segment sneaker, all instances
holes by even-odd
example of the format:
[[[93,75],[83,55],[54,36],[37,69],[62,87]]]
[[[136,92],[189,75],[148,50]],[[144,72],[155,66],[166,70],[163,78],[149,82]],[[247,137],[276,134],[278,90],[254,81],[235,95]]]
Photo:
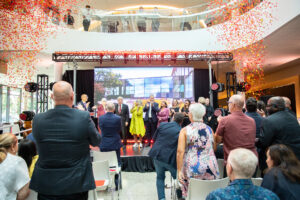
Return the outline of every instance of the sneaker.
[[[143,146],[142,142],[141,144],[140,142],[139,147],[142,148]]]
[[[133,148],[139,147],[138,146],[138,144],[136,143],[134,143]]]

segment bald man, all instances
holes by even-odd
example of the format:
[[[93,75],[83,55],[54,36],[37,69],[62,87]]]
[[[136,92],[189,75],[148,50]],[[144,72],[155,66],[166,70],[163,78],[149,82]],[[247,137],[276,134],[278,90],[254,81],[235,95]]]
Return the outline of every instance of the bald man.
[[[231,114],[227,116],[220,119],[218,127],[214,136],[215,142],[219,143],[223,142],[224,160],[226,165],[228,156],[230,151],[236,148],[245,148],[251,150],[256,156],[258,155],[256,149],[255,145],[256,133],[256,125],[254,119],[251,118],[244,114],[242,110],[244,106],[244,97],[240,95],[233,95],[228,102],[228,107]]]
[[[98,146],[101,140],[100,136],[88,112],[72,109],[74,95],[72,87],[68,82],[61,81],[54,84],[53,89],[53,93],[51,96],[55,103],[55,108],[44,113],[40,113],[35,116],[33,122],[33,135],[36,141],[37,147],[39,151],[39,158],[35,166],[35,169],[30,184],[30,188],[38,193],[38,200],[64,199],[67,200],[71,199],[82,200],[88,200],[88,191],[95,189],[95,184],[90,157],[89,145]]]
[[[260,136],[257,146],[265,150],[270,146],[274,144],[283,144],[287,146],[293,150],[295,154],[300,161],[300,127],[297,118],[292,115],[286,111],[286,105],[284,99],[281,97],[277,96],[269,99],[266,108],[269,116],[263,120],[261,125]],[[267,167],[264,158],[260,163],[260,167],[262,171]]]
[[[295,117],[296,117],[296,113],[292,110],[291,104],[291,100],[287,97],[282,97],[285,102],[285,105],[286,109],[285,110],[291,114]]]

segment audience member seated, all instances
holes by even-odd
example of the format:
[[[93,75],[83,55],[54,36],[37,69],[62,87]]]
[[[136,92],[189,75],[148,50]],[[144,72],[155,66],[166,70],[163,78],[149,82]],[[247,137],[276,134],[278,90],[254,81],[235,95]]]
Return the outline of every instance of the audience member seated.
[[[23,139],[20,143],[19,146],[18,155],[24,159],[27,165],[29,172],[29,176],[31,179],[35,166],[35,165],[38,159],[37,151],[35,143],[32,141],[27,139]]]
[[[212,192],[207,196],[206,200],[232,200],[245,199],[249,200],[253,199],[258,200],[279,200],[276,194],[268,190],[258,186],[253,185],[251,178],[255,171],[258,163],[258,160],[255,154],[251,151],[247,149],[242,148],[238,148],[231,151],[228,157],[227,162],[227,166],[226,168],[228,176],[231,181],[227,187],[218,189]]]
[[[300,200],[300,162],[295,155],[291,149],[286,146],[281,144],[276,144],[278,145],[273,145],[268,149],[267,154],[267,160],[266,160],[268,167],[267,173],[265,175],[261,186],[272,191],[282,200]]]
[[[164,189],[165,185],[165,171],[169,171],[174,179],[176,179],[176,156],[178,140],[179,133],[181,129],[181,125],[185,116],[181,113],[176,113],[174,116],[174,121],[167,123],[162,123],[157,129],[153,138],[155,142],[152,148],[149,153],[149,156],[153,159],[156,172],[157,175],[156,180],[156,184],[158,196],[159,200],[165,200],[165,193]]]
[[[291,148],[294,152],[298,159],[300,159],[300,125],[295,117],[285,110],[285,103],[282,97],[273,97],[268,100],[267,109],[269,116],[262,121],[262,124],[259,141],[256,145],[264,150],[270,146],[274,144],[283,144]],[[262,172],[267,167],[265,163],[260,163],[260,168]]]
[[[256,146],[255,148],[256,128],[255,121],[251,118],[244,114],[242,111],[244,104],[244,98],[240,95],[233,95],[229,100],[228,105],[230,114],[225,117],[221,117],[215,136],[215,142],[219,143],[223,142],[224,160],[225,166],[230,151],[236,148],[245,148],[250,150],[257,155]]]
[[[114,115],[115,108],[115,104],[111,102],[107,102],[107,110],[106,114],[101,116],[99,119],[99,125],[101,132],[102,136],[102,140],[100,144],[100,151],[102,152],[115,151],[117,155],[118,161],[119,166],[121,166],[120,149],[122,146],[120,135],[121,129],[121,117],[115,114]]]
[[[296,113],[292,110],[291,104],[291,100],[287,97],[281,97],[283,98],[285,102],[286,110],[287,111],[291,114],[296,117]]]
[[[37,148],[39,152],[39,158],[34,170],[30,184],[30,188],[38,193],[38,200],[66,199],[88,200],[88,191],[95,189],[95,181],[93,175],[89,145],[98,146],[101,140],[100,136],[88,112],[76,109],[72,109],[74,94],[72,87],[68,82],[60,81],[54,84],[52,98],[55,104],[55,108],[43,113],[36,114],[33,121],[33,135],[36,140]]]
[[[158,113],[157,114],[158,122],[157,127],[159,127],[160,123],[164,122],[168,122],[169,115],[169,111],[166,101],[162,101],[161,103],[161,107]]]
[[[29,185],[30,177],[29,179],[28,169],[24,160],[20,157],[16,156],[18,149],[18,141],[15,135],[9,133],[5,133],[0,135],[0,198],[4,200],[22,200],[26,199],[29,194]]]
[[[219,178],[219,170],[217,161],[215,156],[213,147],[214,143],[213,136],[213,132],[211,128],[207,125],[203,123],[203,117],[205,114],[205,107],[201,104],[192,104],[189,109],[189,117],[191,124],[181,130],[178,143],[177,158],[177,167],[178,179],[181,183],[182,187],[183,196],[186,197],[190,178],[203,179],[207,180],[211,180]]]

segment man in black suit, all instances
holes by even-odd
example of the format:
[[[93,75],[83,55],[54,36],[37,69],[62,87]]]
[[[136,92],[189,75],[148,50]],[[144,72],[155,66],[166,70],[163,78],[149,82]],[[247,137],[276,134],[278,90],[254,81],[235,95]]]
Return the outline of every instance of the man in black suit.
[[[121,133],[123,141],[123,144],[126,145],[127,143],[127,129],[129,121],[129,110],[128,105],[124,104],[123,101],[123,97],[119,97],[117,98],[118,102],[115,106],[115,113],[121,117]]]
[[[115,105],[112,102],[108,102],[106,106],[107,112],[99,118],[99,125],[101,132],[102,136],[102,140],[100,144],[100,149],[102,152],[115,151],[116,151],[117,156],[119,165],[121,165],[120,153],[120,149],[122,146],[121,139],[119,134],[121,130],[121,117],[114,114],[115,109]]]
[[[145,146],[150,146],[151,141],[154,134],[156,130],[157,126],[158,119],[157,118],[157,113],[159,110],[158,102],[157,104],[154,100],[154,95],[150,95],[149,100],[146,104],[143,110],[145,112],[146,112],[144,120],[145,121],[146,131],[146,138],[148,142]]]
[[[81,96],[81,100],[82,101],[78,102],[77,107],[79,110],[82,110],[91,112],[90,103],[89,101],[88,103],[88,96],[86,94],[82,94]]]
[[[273,97],[268,100],[267,109],[269,116],[262,121],[262,125],[261,129],[260,136],[257,146],[266,149],[270,146],[274,144],[283,144],[291,148],[294,152],[298,159],[300,159],[300,127],[299,123],[295,117],[285,110],[285,102],[283,98],[276,96],[278,97]],[[262,170],[266,168],[266,163],[260,163]]]
[[[76,109],[72,109],[74,95],[71,84],[61,81],[54,84],[52,98],[55,103],[55,108],[44,113],[40,113],[35,116],[33,122],[33,133],[39,153],[39,158],[36,164],[30,184],[30,188],[38,193],[38,200],[45,200],[60,199],[69,200],[73,199],[82,200],[88,200],[88,191],[95,188],[95,183],[93,175],[92,166],[90,159],[90,152],[89,145],[95,146],[99,145],[101,138],[88,112],[81,111]]]
[[[291,114],[295,117],[296,117],[296,113],[292,110],[291,104],[291,100],[287,97],[281,97],[284,99],[286,108],[285,110]]]
[[[149,156],[153,159],[157,176],[156,182],[158,197],[158,199],[165,199],[164,185],[165,179],[165,171],[169,171],[174,179],[176,179],[177,170],[176,163],[176,156],[178,140],[179,133],[181,129],[181,125],[183,121],[184,117],[184,113],[175,113],[174,117],[174,121],[168,123],[166,122],[161,123],[157,130],[156,130],[155,134],[153,138],[155,141],[152,148],[149,153]]]

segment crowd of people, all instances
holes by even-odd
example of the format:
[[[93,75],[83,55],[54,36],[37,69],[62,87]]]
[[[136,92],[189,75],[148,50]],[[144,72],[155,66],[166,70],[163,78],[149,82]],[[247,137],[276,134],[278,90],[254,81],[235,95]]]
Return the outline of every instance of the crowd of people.
[[[165,199],[165,172],[169,171],[174,179],[177,178],[180,186],[177,190],[177,195],[182,199],[187,197],[190,179],[214,180],[220,178],[220,172],[215,152],[218,144],[222,143],[224,158],[224,174],[229,177],[231,183],[225,188],[217,189],[208,195],[206,199],[300,199],[300,126],[295,114],[290,109],[290,99],[277,96],[270,98],[265,108],[258,109],[259,103],[253,98],[246,99],[241,95],[232,95],[228,101],[229,115],[217,117],[218,125],[215,132],[209,125],[214,114],[213,109],[209,104],[209,100],[200,97],[198,103],[191,103],[188,99],[180,109],[177,100],[173,101],[170,109],[163,100],[159,106],[152,94],[145,105],[138,99],[130,110],[121,97],[117,98],[117,104],[103,99],[104,103],[98,106],[97,112],[101,113],[98,122],[101,136],[90,116],[88,99],[87,95],[82,95],[82,101],[78,103],[77,110],[73,108],[74,93],[70,84],[61,80],[53,86],[52,98],[55,103],[55,108],[35,116],[33,122],[33,133],[28,138],[21,141],[19,145],[16,136],[10,133],[0,134],[0,194],[7,199],[24,199],[28,196],[30,189],[38,192],[38,200],[49,199],[88,199],[88,191],[95,188],[95,184],[90,157],[90,146],[98,146],[103,151],[116,151],[120,165],[121,136],[126,138],[127,125],[135,140],[134,147],[143,146],[137,141],[146,136],[147,140],[146,146],[150,145],[149,141],[155,140],[149,154],[155,166],[157,192],[159,200]],[[262,173],[263,181],[261,186],[254,186],[250,178],[256,176],[259,168]],[[129,111],[132,115],[131,123],[129,117]]]

